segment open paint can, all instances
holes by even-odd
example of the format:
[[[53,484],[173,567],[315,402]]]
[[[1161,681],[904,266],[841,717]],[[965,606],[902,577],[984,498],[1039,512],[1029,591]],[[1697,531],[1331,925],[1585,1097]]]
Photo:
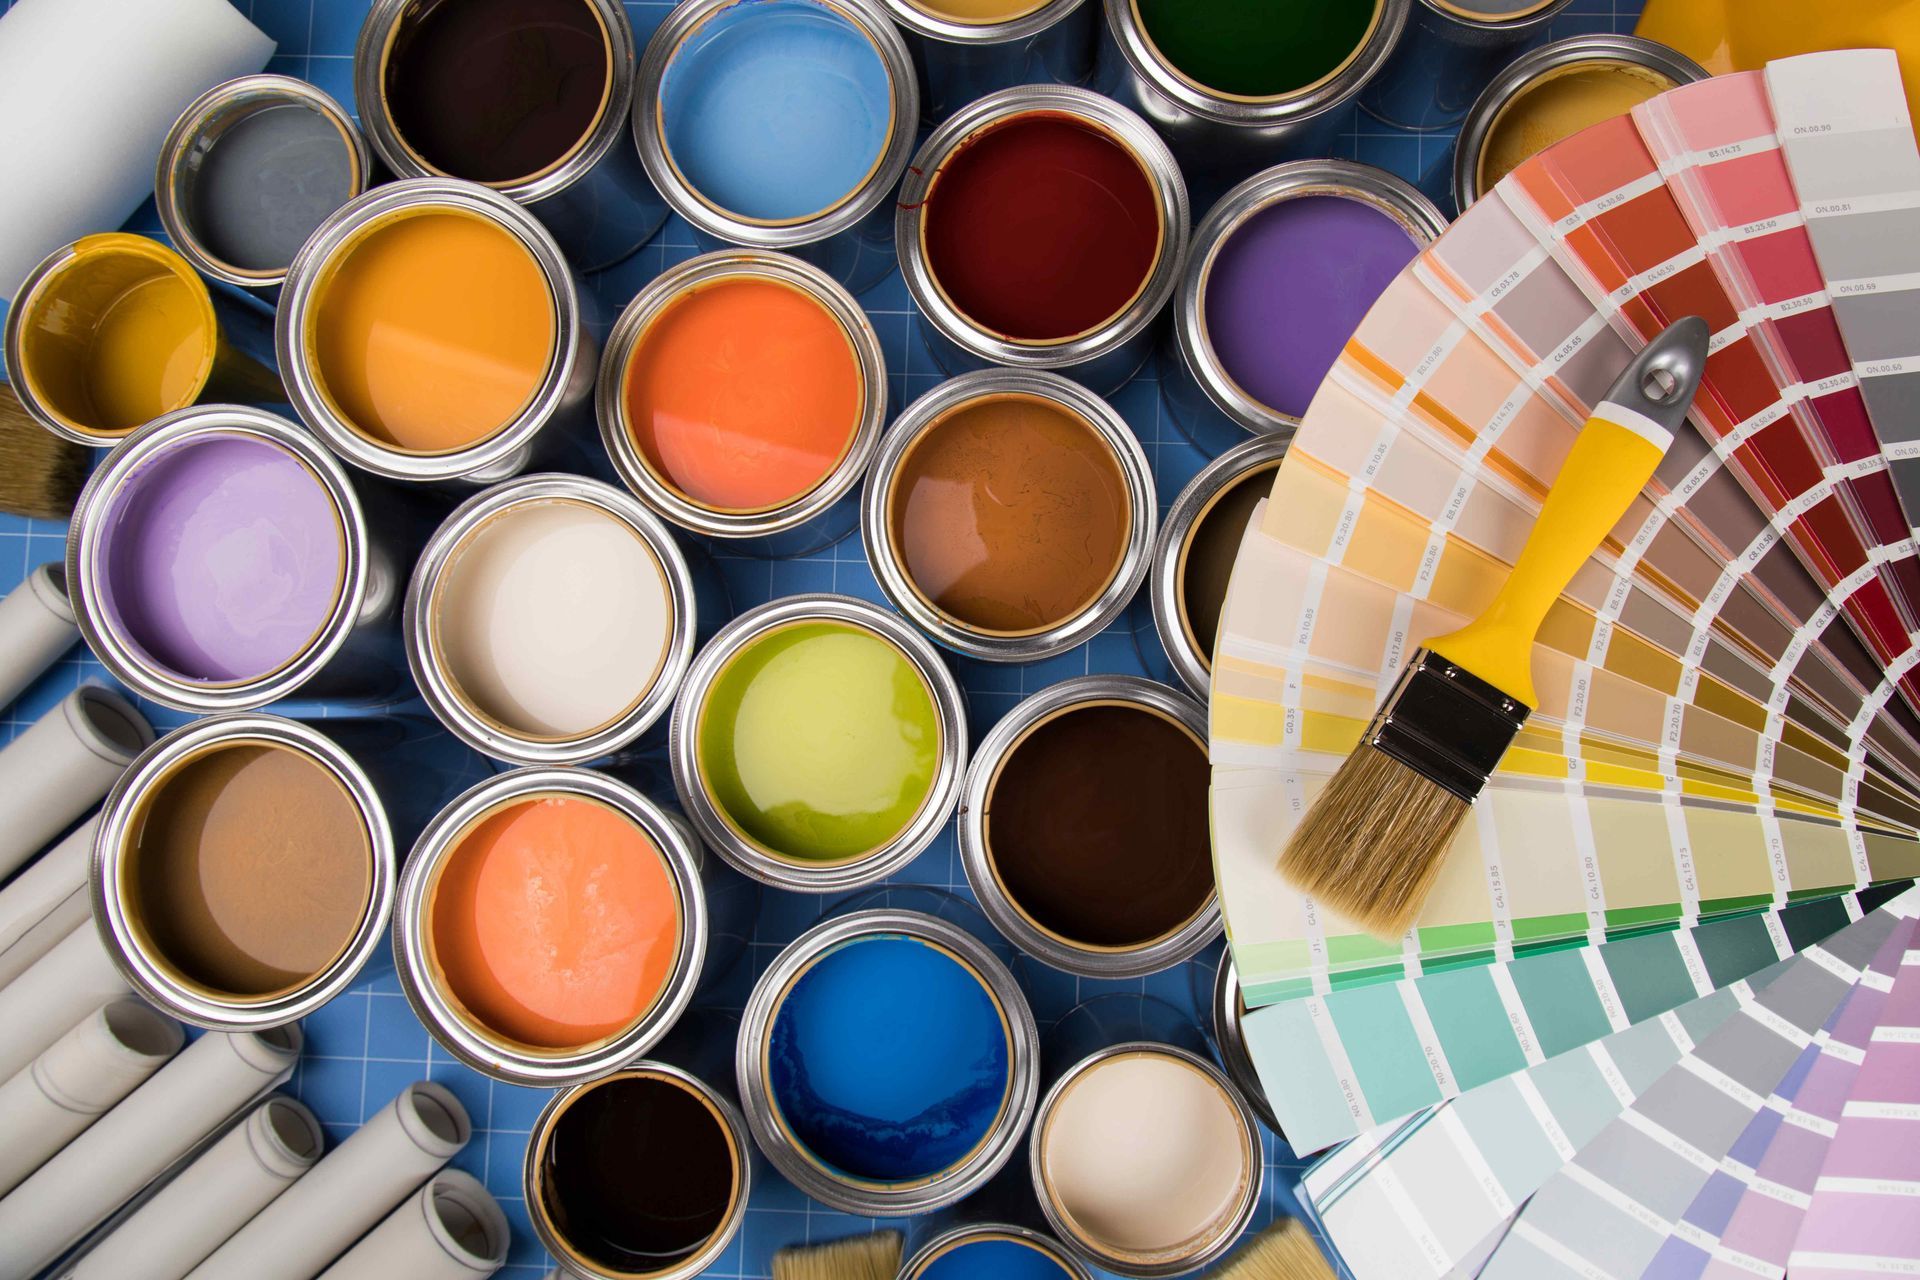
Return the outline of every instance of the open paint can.
[[[901,188],[895,234],[902,271],[929,351],[943,370],[952,374],[994,365],[1064,373],[1104,394],[1118,389],[1150,355],[1154,321],[1178,284],[1189,236],[1186,188],[1171,154],[1145,121],[1111,100],[1081,88],[1023,85],[972,102],[933,131],[917,154]]]
[[[1707,72],[1691,59],[1655,41],[1625,35],[1593,34],[1548,43],[1512,61],[1493,79],[1474,102],[1460,128],[1453,150],[1423,185],[1431,191],[1449,176],[1456,209],[1463,212],[1521,162],[1590,126],[1626,112],[1639,103],[1679,86],[1707,78]]]
[[[1130,676],[1083,676],[1060,682],[1016,705],[983,740],[966,777],[957,838],[969,883],[992,924],[1022,949],[1052,967],[1084,977],[1135,977],[1163,970],[1198,953],[1222,930],[1209,835],[1206,710],[1180,691]]]
[[[1340,159],[1302,160],[1265,170],[1241,183],[1219,200],[1200,225],[1174,304],[1173,342],[1161,388],[1176,425],[1205,452],[1216,453],[1242,442],[1249,433],[1280,432],[1290,436],[1344,345],[1380,295],[1418,254],[1444,231],[1447,220],[1413,186],[1382,170]]]
[[[1278,1136],[1285,1136],[1269,1101],[1245,1039],[1244,1022],[1247,1010],[1230,952],[1222,956],[1211,985],[1210,1000],[1214,1046],[1227,1075],[1263,1124]]]
[[[1228,586],[1240,548],[1258,503],[1268,496],[1288,446],[1285,435],[1265,434],[1248,439],[1207,465],[1179,494],[1162,525],[1154,550],[1147,593],[1153,621],[1151,637],[1136,629],[1135,636],[1150,671],[1162,665],[1161,653],[1181,683],[1197,697],[1206,698],[1210,688],[1213,656]]]
[[[1014,1224],[983,1222],[958,1226],[940,1233],[917,1248],[901,1270],[899,1280],[1091,1280],[1091,1274],[1081,1261],[1049,1236]]]
[[[168,734],[135,760],[104,801],[95,838],[92,874],[93,915],[108,951],[137,992],[162,1010],[199,1026],[228,1031],[260,1030],[292,1022],[313,1012],[352,983],[383,943],[394,898],[396,848],[382,799],[367,771],[334,737],[316,727],[275,716],[239,713],[200,720]]]
[[[850,597],[814,594],[785,597],[748,611],[723,628],[697,655],[675,705],[669,737],[674,783],[684,809],[705,843],[738,869],[762,883],[803,892],[830,892],[873,884],[905,866],[934,840],[957,804],[967,753],[965,706],[961,689],[931,644],[892,612]]]
[[[1413,0],[1407,31],[1381,70],[1369,82],[1360,97],[1360,106],[1371,116],[1386,123],[1417,131],[1440,129],[1458,122],[1491,78],[1527,44],[1545,37],[1554,18],[1567,8],[1571,0]]]
[[[362,26],[355,53],[355,94],[376,152],[399,177],[452,177],[486,186],[526,207],[544,223],[581,270],[596,270],[621,260],[651,237],[665,220],[666,209],[624,136],[636,84],[635,40],[628,17],[618,0],[375,0]]]
[[[155,203],[162,224],[179,251],[205,275],[241,287],[270,288],[280,284],[302,244],[325,219],[371,185],[372,158],[366,139],[349,114],[336,101],[306,81],[287,76],[261,74],[230,80],[207,91],[185,109],[161,146],[155,185]]]
[[[690,222],[703,249],[732,245],[785,251],[812,263],[857,293],[879,282],[892,266],[890,197],[908,161],[919,116],[918,92],[910,56],[901,34],[876,0],[681,0],[658,26],[643,55],[633,117],[634,137],[646,170],[673,210]]]
[[[1412,0],[1331,0],[1309,5],[1276,4],[1268,0],[1103,0],[1106,20],[1096,84],[1152,121],[1173,147],[1191,180],[1215,191],[1283,155],[1324,152],[1345,117],[1341,111],[1379,71],[1404,31]]]
[[[538,474],[510,480],[476,495],[454,511],[425,545],[408,588],[405,615],[406,649],[416,684],[433,712],[462,740],[490,756],[522,764],[573,764],[608,756],[633,743],[667,711],[693,656],[696,626],[694,588],[686,560],[664,525],[625,491],[575,474]]]
[[[182,710],[205,713],[256,708],[305,688],[361,697],[393,696],[407,683],[398,645],[400,580],[413,551],[402,510],[369,511],[343,465],[305,430],[262,410],[208,405],[163,416],[127,438],[97,467],[77,501],[68,532],[66,579],[82,634],[105,667],[140,695]]]
[[[1006,87],[1031,83],[1083,84],[1092,76],[1099,18],[1098,0],[886,0],[890,14],[906,35],[920,79],[923,111],[928,122],[937,123],[965,103]]]
[[[861,518],[869,562],[886,595],[908,618],[946,647],[987,661],[1024,662],[1059,654],[1096,634],[1124,610],[1145,574],[1155,529],[1156,501],[1148,459],[1129,427],[1105,401],[1078,384],[1051,373],[984,369],[945,381],[906,409],[888,431],[866,485]]]
[[[988,947],[955,923],[918,912],[878,909],[830,918],[803,934],[780,953],[753,989],[743,1015],[736,1064],[742,1102],[754,1138],[774,1166],[805,1194],[842,1212],[866,1216],[922,1214],[955,1202],[984,1184],[1013,1157],[1032,1115],[1039,1084],[1036,1025],[1018,983]]]
[[[409,1002],[437,1041],[462,1062],[497,1080],[555,1088],[592,1078],[643,1055],[669,1031],[689,1003],[699,979],[709,930],[699,875],[700,852],[683,827],[633,789],[605,775],[583,769],[527,768],[498,775],[462,793],[430,823],[416,843],[401,878],[394,928],[394,956]]]
[[[564,1265],[563,1274],[581,1280],[692,1280],[715,1262],[736,1236],[748,1205],[751,1176],[751,1146],[746,1124],[735,1105],[717,1089],[680,1067],[657,1061],[640,1061],[611,1075],[564,1090],[550,1100],[534,1124],[523,1167],[527,1211],[542,1245]]]
[[[588,418],[596,356],[582,319],[580,292],[555,239],[526,209],[494,191],[469,183],[432,177],[385,184],[343,207],[312,235],[290,268],[278,309],[276,339],[290,399],[307,425],[337,453],[366,470],[399,480],[486,483],[527,469],[538,445],[558,445],[552,434]]]
[[[698,257],[662,272],[627,307],[614,326],[602,361],[596,404],[602,438],[623,483],[665,519],[751,555],[786,556],[817,552],[851,532],[859,517],[856,487],[881,437],[888,405],[886,364],[878,336],[852,295],[818,268],[783,253],[730,249]]]
[[[239,300],[212,292],[185,258],[166,245],[143,236],[114,232],[84,237],[49,254],[21,283],[5,318],[4,341],[7,378],[28,415],[56,435],[88,446],[109,447],[154,418],[201,403],[280,401],[286,396],[269,363],[273,358],[265,315]]]
[[[1040,1104],[1030,1138],[1030,1170],[1042,1211],[1059,1238],[1100,1268],[1127,1277],[1165,1277],[1191,1273],[1223,1256],[1250,1222],[1258,1206],[1263,1175],[1262,1146],[1255,1116],[1224,1074],[1197,1054],[1168,1045],[1141,1041],[1112,1045],[1073,1064],[1053,1085]]]

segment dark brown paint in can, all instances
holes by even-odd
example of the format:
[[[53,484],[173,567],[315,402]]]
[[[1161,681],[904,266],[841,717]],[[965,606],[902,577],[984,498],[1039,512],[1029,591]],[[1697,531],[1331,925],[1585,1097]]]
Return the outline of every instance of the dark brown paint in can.
[[[1215,496],[1196,521],[1180,554],[1177,576],[1183,630],[1203,666],[1210,671],[1221,616],[1231,575],[1244,537],[1258,504],[1271,492],[1277,461],[1245,474]]]

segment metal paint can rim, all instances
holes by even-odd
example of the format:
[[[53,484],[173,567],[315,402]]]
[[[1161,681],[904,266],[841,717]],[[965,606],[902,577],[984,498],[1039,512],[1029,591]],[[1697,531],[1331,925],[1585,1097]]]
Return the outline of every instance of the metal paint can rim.
[[[941,16],[908,0],[884,0],[890,15],[899,26],[924,38],[960,45],[991,45],[1028,39],[1048,29],[1091,0],[1043,0],[1032,10],[1015,18],[977,22],[967,22]]]
[[[972,356],[998,365],[1031,370],[1065,370],[1119,349],[1155,320],[1179,284],[1189,250],[1189,205],[1185,181],[1171,151],[1145,119],[1113,100],[1083,88],[1059,85],[1019,85],[991,93],[963,107],[934,129],[914,156],[901,185],[895,221],[895,240],[901,273],[921,317],[941,335]],[[1018,341],[978,327],[949,300],[929,262],[923,238],[925,206],[946,162],[970,139],[1025,115],[1065,115],[1100,132],[1127,150],[1149,179],[1161,218],[1162,238],[1154,267],[1128,305],[1093,329],[1062,340],[1043,342]]]
[[[565,1274],[577,1273],[588,1280],[693,1280],[727,1248],[739,1231],[747,1209],[752,1185],[752,1141],[744,1118],[730,1100],[687,1070],[656,1060],[640,1058],[607,1075],[563,1088],[550,1097],[533,1123],[522,1161],[522,1183],[528,1216],[540,1242],[554,1257],[564,1260]],[[620,1079],[650,1078],[668,1081],[698,1096],[717,1116],[735,1158],[736,1184],[733,1199],[721,1225],[700,1249],[683,1261],[667,1268],[641,1272],[616,1271],[590,1262],[569,1247],[548,1213],[546,1196],[539,1194],[542,1183],[543,1153],[563,1112],[585,1092]]]
[[[699,193],[671,159],[665,140],[660,100],[665,75],[687,39],[714,16],[744,0],[680,0],[656,29],[641,57],[632,111],[632,135],[648,177],[670,206],[698,230],[723,240],[754,248],[780,250],[817,242],[852,229],[887,199],[908,163],[920,110],[918,84],[911,57],[901,33],[878,0],[808,0],[838,12],[866,35],[884,65],[891,88],[891,126],[889,140],[864,180],[830,208],[794,220],[758,221],[722,209]]]
[[[1157,501],[1149,460],[1130,427],[1106,400],[1072,380],[1047,371],[995,368],[961,374],[942,382],[905,408],[888,429],[866,479],[861,502],[861,531],[869,564],[889,601],[910,620],[947,648],[988,662],[1027,662],[1057,655],[1093,637],[1124,612],[1147,573],[1157,525]],[[976,629],[947,614],[923,595],[900,562],[892,531],[891,503],[898,470],[913,445],[947,415],[971,401],[1002,395],[1030,396],[1055,403],[1086,422],[1112,450],[1125,482],[1131,516],[1127,542],[1116,570],[1102,591],[1078,613],[1035,633],[994,633]]]
[[[748,1125],[761,1151],[784,1176],[808,1196],[842,1212],[871,1216],[922,1214],[956,1202],[986,1183],[1010,1161],[1034,1114],[1039,1092],[1039,1031],[1021,986],[991,948],[955,923],[916,911],[878,907],[832,918],[816,924],[786,946],[757,981],[743,1011],[735,1062],[739,1091]],[[861,1182],[833,1175],[800,1149],[777,1118],[764,1054],[779,1008],[795,982],[820,958],[860,939],[902,936],[939,947],[972,971],[999,1009],[1007,1035],[1009,1080],[1001,1111],[982,1143],[954,1166],[913,1183],[897,1185]]]
[[[595,407],[602,441],[623,484],[658,514],[679,526],[717,539],[753,538],[797,528],[831,509],[864,475],[885,429],[888,400],[888,375],[878,334],[852,294],[819,268],[787,255],[767,250],[737,249],[707,253],[667,269],[647,284],[622,310],[607,340],[596,384]],[[864,388],[862,409],[845,453],[819,484],[786,504],[750,512],[719,510],[696,502],[669,486],[646,461],[632,439],[625,403],[625,381],[630,363],[649,327],[687,292],[731,277],[769,280],[804,292],[839,323],[847,335]]]
[[[1224,928],[1217,887],[1198,912],[1169,933],[1130,947],[1100,947],[1071,941],[1039,925],[1012,900],[995,871],[988,849],[986,822],[990,798],[1003,764],[1033,728],[1079,706],[1120,703],[1133,705],[1168,718],[1207,743],[1206,710],[1183,691],[1152,681],[1132,676],[1088,675],[1064,680],[1022,700],[981,741],[969,767],[960,799],[956,839],[965,873],[979,905],[997,930],[1022,951],[1055,969],[1087,978],[1134,978],[1158,972],[1198,955]]]
[[[1040,1103],[1030,1128],[1029,1165],[1034,1191],[1047,1222],[1060,1240],[1092,1263],[1117,1274],[1146,1280],[1187,1274],[1219,1259],[1232,1248],[1257,1211],[1265,1176],[1264,1156],[1257,1117],[1238,1089],[1219,1067],[1194,1053],[1170,1044],[1131,1040],[1096,1051],[1069,1067],[1049,1088]],[[1182,1257],[1155,1262],[1134,1261],[1103,1252],[1073,1231],[1069,1218],[1050,1193],[1045,1172],[1044,1140],[1053,1112],[1074,1082],[1104,1062],[1132,1055],[1152,1055],[1172,1058],[1203,1074],[1221,1092],[1240,1120],[1247,1144],[1244,1150],[1249,1175],[1240,1202],[1211,1240]]]
[[[201,272],[223,282],[246,288],[265,288],[283,283],[287,269],[258,271],[242,269],[219,259],[199,241],[182,206],[182,171],[189,156],[217,128],[224,132],[230,121],[262,108],[283,105],[303,106],[323,116],[340,134],[350,159],[348,201],[363,195],[372,180],[372,154],[365,134],[337,101],[310,83],[294,77],[265,73],[239,77],[215,86],[194,100],[177,118],[160,148],[155,183],[155,206],[162,225],[177,250]]]
[[[421,696],[438,720],[462,741],[489,756],[521,765],[568,765],[598,759],[627,746],[653,726],[670,707],[693,657],[697,624],[694,586],[686,557],[662,522],[628,493],[602,482],[570,473],[542,473],[517,477],[481,491],[454,510],[429,538],[418,559],[406,592],[402,624],[408,663]],[[519,506],[568,502],[595,509],[626,526],[655,556],[672,610],[671,629],[661,664],[640,699],[614,720],[581,733],[550,738],[523,732],[492,719],[461,693],[440,652],[435,596],[466,540],[494,519]]]
[[[1156,634],[1177,676],[1196,698],[1207,698],[1210,688],[1210,656],[1199,653],[1192,641],[1185,603],[1183,570],[1193,535],[1225,493],[1264,467],[1279,465],[1291,444],[1289,434],[1261,433],[1226,451],[1206,466],[1180,491],[1161,526],[1152,554],[1148,591]]]
[[[302,421],[330,448],[364,470],[396,480],[422,482],[480,478],[519,465],[531,443],[566,398],[579,356],[583,328],[579,290],[561,249],[540,221],[518,203],[484,186],[446,178],[413,178],[382,184],[344,206],[317,229],[289,268],[275,319],[275,348],[287,394]],[[434,209],[476,217],[513,236],[528,253],[544,279],[553,305],[554,332],[546,373],[526,404],[506,423],[468,446],[440,453],[415,453],[376,441],[348,421],[325,390],[313,359],[311,312],[335,258],[377,226],[404,215]]]
[[[669,814],[630,786],[590,769],[529,766],[498,774],[464,791],[431,820],[414,845],[399,878],[391,935],[396,969],[409,1005],[436,1041],[460,1062],[493,1079],[526,1086],[559,1088],[600,1077],[648,1052],[668,1033],[691,1002],[703,965],[709,927],[699,869],[702,852],[688,833]],[[568,1050],[518,1045],[468,1019],[434,973],[429,916],[439,873],[471,828],[487,814],[542,794],[574,795],[609,807],[638,827],[661,853],[680,906],[679,937],[674,967],[652,1005],[630,1027],[602,1041]]]
[[[1273,1109],[1250,1053],[1244,1034],[1244,1019],[1247,1014],[1230,948],[1217,968],[1213,991],[1212,1014],[1214,1037],[1223,1068],[1249,1106],[1270,1131],[1284,1138],[1284,1132]]]
[[[1445,232],[1449,220],[1415,187],[1383,169],[1351,161],[1319,158],[1284,163],[1264,170],[1237,184],[1213,205],[1194,234],[1192,248],[1174,298],[1173,348],[1212,405],[1248,432],[1293,432],[1301,420],[1260,403],[1238,385],[1220,361],[1208,338],[1204,299],[1211,273],[1223,247],[1254,218],[1287,199],[1326,195],[1360,202],[1388,216],[1408,234],[1417,252],[1429,246]]]
[[[987,1221],[954,1226],[929,1239],[916,1250],[903,1266],[898,1280],[920,1280],[927,1268],[941,1257],[957,1248],[980,1241],[1007,1241],[1027,1245],[1058,1265],[1070,1280],[1092,1280],[1092,1275],[1081,1258],[1053,1237],[1026,1227],[998,1221]]]
[[[674,785],[682,807],[701,839],[738,871],[766,885],[801,892],[837,892],[872,885],[904,867],[936,839],[959,799],[969,747],[964,693],[934,646],[899,616],[876,605],[848,596],[819,593],[783,597],[742,613],[722,628],[696,655],[675,702],[670,724],[669,749]],[[835,862],[815,862],[781,856],[751,840],[724,816],[708,791],[698,756],[699,721],[711,686],[735,656],[764,635],[790,625],[816,622],[841,623],[865,630],[892,644],[921,676],[942,732],[941,760],[927,798],[909,823],[885,844],[858,857]]]
[[[157,1007],[198,1027],[229,1032],[258,1031],[289,1025],[319,1008],[351,985],[385,938],[396,895],[396,851],[384,803],[367,775],[348,752],[320,730],[301,722],[274,715],[238,713],[213,716],[189,723],[153,743],[134,760],[103,800],[88,873],[94,920],[106,950],[134,989]],[[352,938],[327,967],[296,988],[258,999],[223,998],[198,986],[151,956],[141,944],[127,908],[121,877],[140,804],[154,788],[190,759],[245,742],[294,750],[321,765],[340,783],[366,825],[371,881],[366,912]]]
[[[285,419],[258,409],[231,405],[198,405],[160,416],[129,435],[94,469],[75,504],[67,536],[65,575],[81,634],[103,665],[137,694],[176,709],[202,714],[250,710],[290,695],[321,670],[341,650],[361,616],[399,587],[374,571],[366,522],[357,494],[340,462],[310,435]],[[338,520],[341,537],[341,587],[330,614],[304,648],[274,670],[246,680],[214,683],[188,680],[163,668],[104,618],[92,601],[104,594],[104,568],[93,542],[124,480],[140,466],[200,435],[210,438],[249,438],[277,447],[303,465],[325,491]]]

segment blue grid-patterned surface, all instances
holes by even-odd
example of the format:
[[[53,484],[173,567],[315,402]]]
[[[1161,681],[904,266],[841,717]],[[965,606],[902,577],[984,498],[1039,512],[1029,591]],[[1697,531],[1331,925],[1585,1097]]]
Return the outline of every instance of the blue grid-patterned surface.
[[[454,1163],[482,1179],[504,1205],[515,1236],[506,1278],[534,1280],[550,1265],[527,1222],[519,1174],[529,1128],[549,1094],[492,1082],[452,1060],[428,1037],[390,975],[340,997],[306,1021],[307,1052],[287,1089],[311,1104],[336,1142],[413,1080],[432,1078],[456,1091],[473,1116],[475,1137]],[[1056,658],[1016,668],[950,658],[968,694],[973,742],[1022,698],[1066,677],[1089,673],[1145,674],[1135,643],[1157,644],[1143,602],[1089,643]],[[304,77],[352,107],[352,50],[369,0],[234,0],[279,46],[267,70]],[[785,1245],[863,1232],[879,1224],[824,1209],[762,1166],[743,1229],[727,1252],[705,1274],[718,1280],[766,1280],[773,1252]],[[797,592],[837,591],[885,604],[857,535],[806,558],[770,562],[714,555],[738,610]],[[1114,982],[1077,979],[1028,962],[1019,971],[1043,1031],[1080,1001],[1109,992],[1148,993],[1190,1011],[1217,958],[1217,946],[1194,963],[1143,979]],[[1162,511],[1208,459],[1173,426],[1159,399],[1156,359],[1113,399],[1151,458]],[[882,340],[890,376],[890,410],[898,410],[943,379],[914,331],[911,301],[897,272],[860,299]],[[827,899],[767,890],[747,957],[705,1000],[715,1008],[738,1010],[756,977],[784,944],[819,917]],[[1355,111],[1342,130],[1335,154],[1380,166],[1416,182],[1442,157],[1451,139],[1445,134],[1416,135],[1384,126]],[[608,320],[657,273],[696,254],[690,227],[676,216],[634,257],[588,280]],[[76,650],[0,716],[0,741],[9,740],[80,683],[113,683],[84,649]],[[0,592],[14,587],[33,566],[64,554],[64,526],[0,514]],[[1640,0],[1577,0],[1553,23],[1552,36],[1631,29]],[[895,882],[941,886],[970,898],[950,826]],[[1267,1134],[1268,1187],[1255,1230],[1295,1208],[1291,1188],[1304,1162]],[[643,43],[672,6],[664,0],[625,0],[638,40]],[[151,202],[127,224],[130,230],[161,236]],[[180,713],[142,704],[161,733],[186,720]],[[326,714],[331,708],[302,704],[270,708],[300,715]]]

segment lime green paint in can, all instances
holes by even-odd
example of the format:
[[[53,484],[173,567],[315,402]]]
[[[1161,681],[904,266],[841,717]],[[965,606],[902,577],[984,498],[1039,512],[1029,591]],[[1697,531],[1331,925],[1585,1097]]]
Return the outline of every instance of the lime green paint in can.
[[[908,827],[930,797],[944,744],[932,689],[908,656],[889,639],[854,624],[822,621],[797,623],[766,632],[747,643],[717,674],[699,712],[696,747],[700,768],[711,798],[729,824],[772,855],[803,862],[842,862],[880,850]]]
[[[1216,93],[1245,98],[1270,98],[1293,94],[1314,85],[1340,70],[1366,40],[1373,24],[1377,0],[1134,0],[1143,30],[1166,63],[1191,82]]]

